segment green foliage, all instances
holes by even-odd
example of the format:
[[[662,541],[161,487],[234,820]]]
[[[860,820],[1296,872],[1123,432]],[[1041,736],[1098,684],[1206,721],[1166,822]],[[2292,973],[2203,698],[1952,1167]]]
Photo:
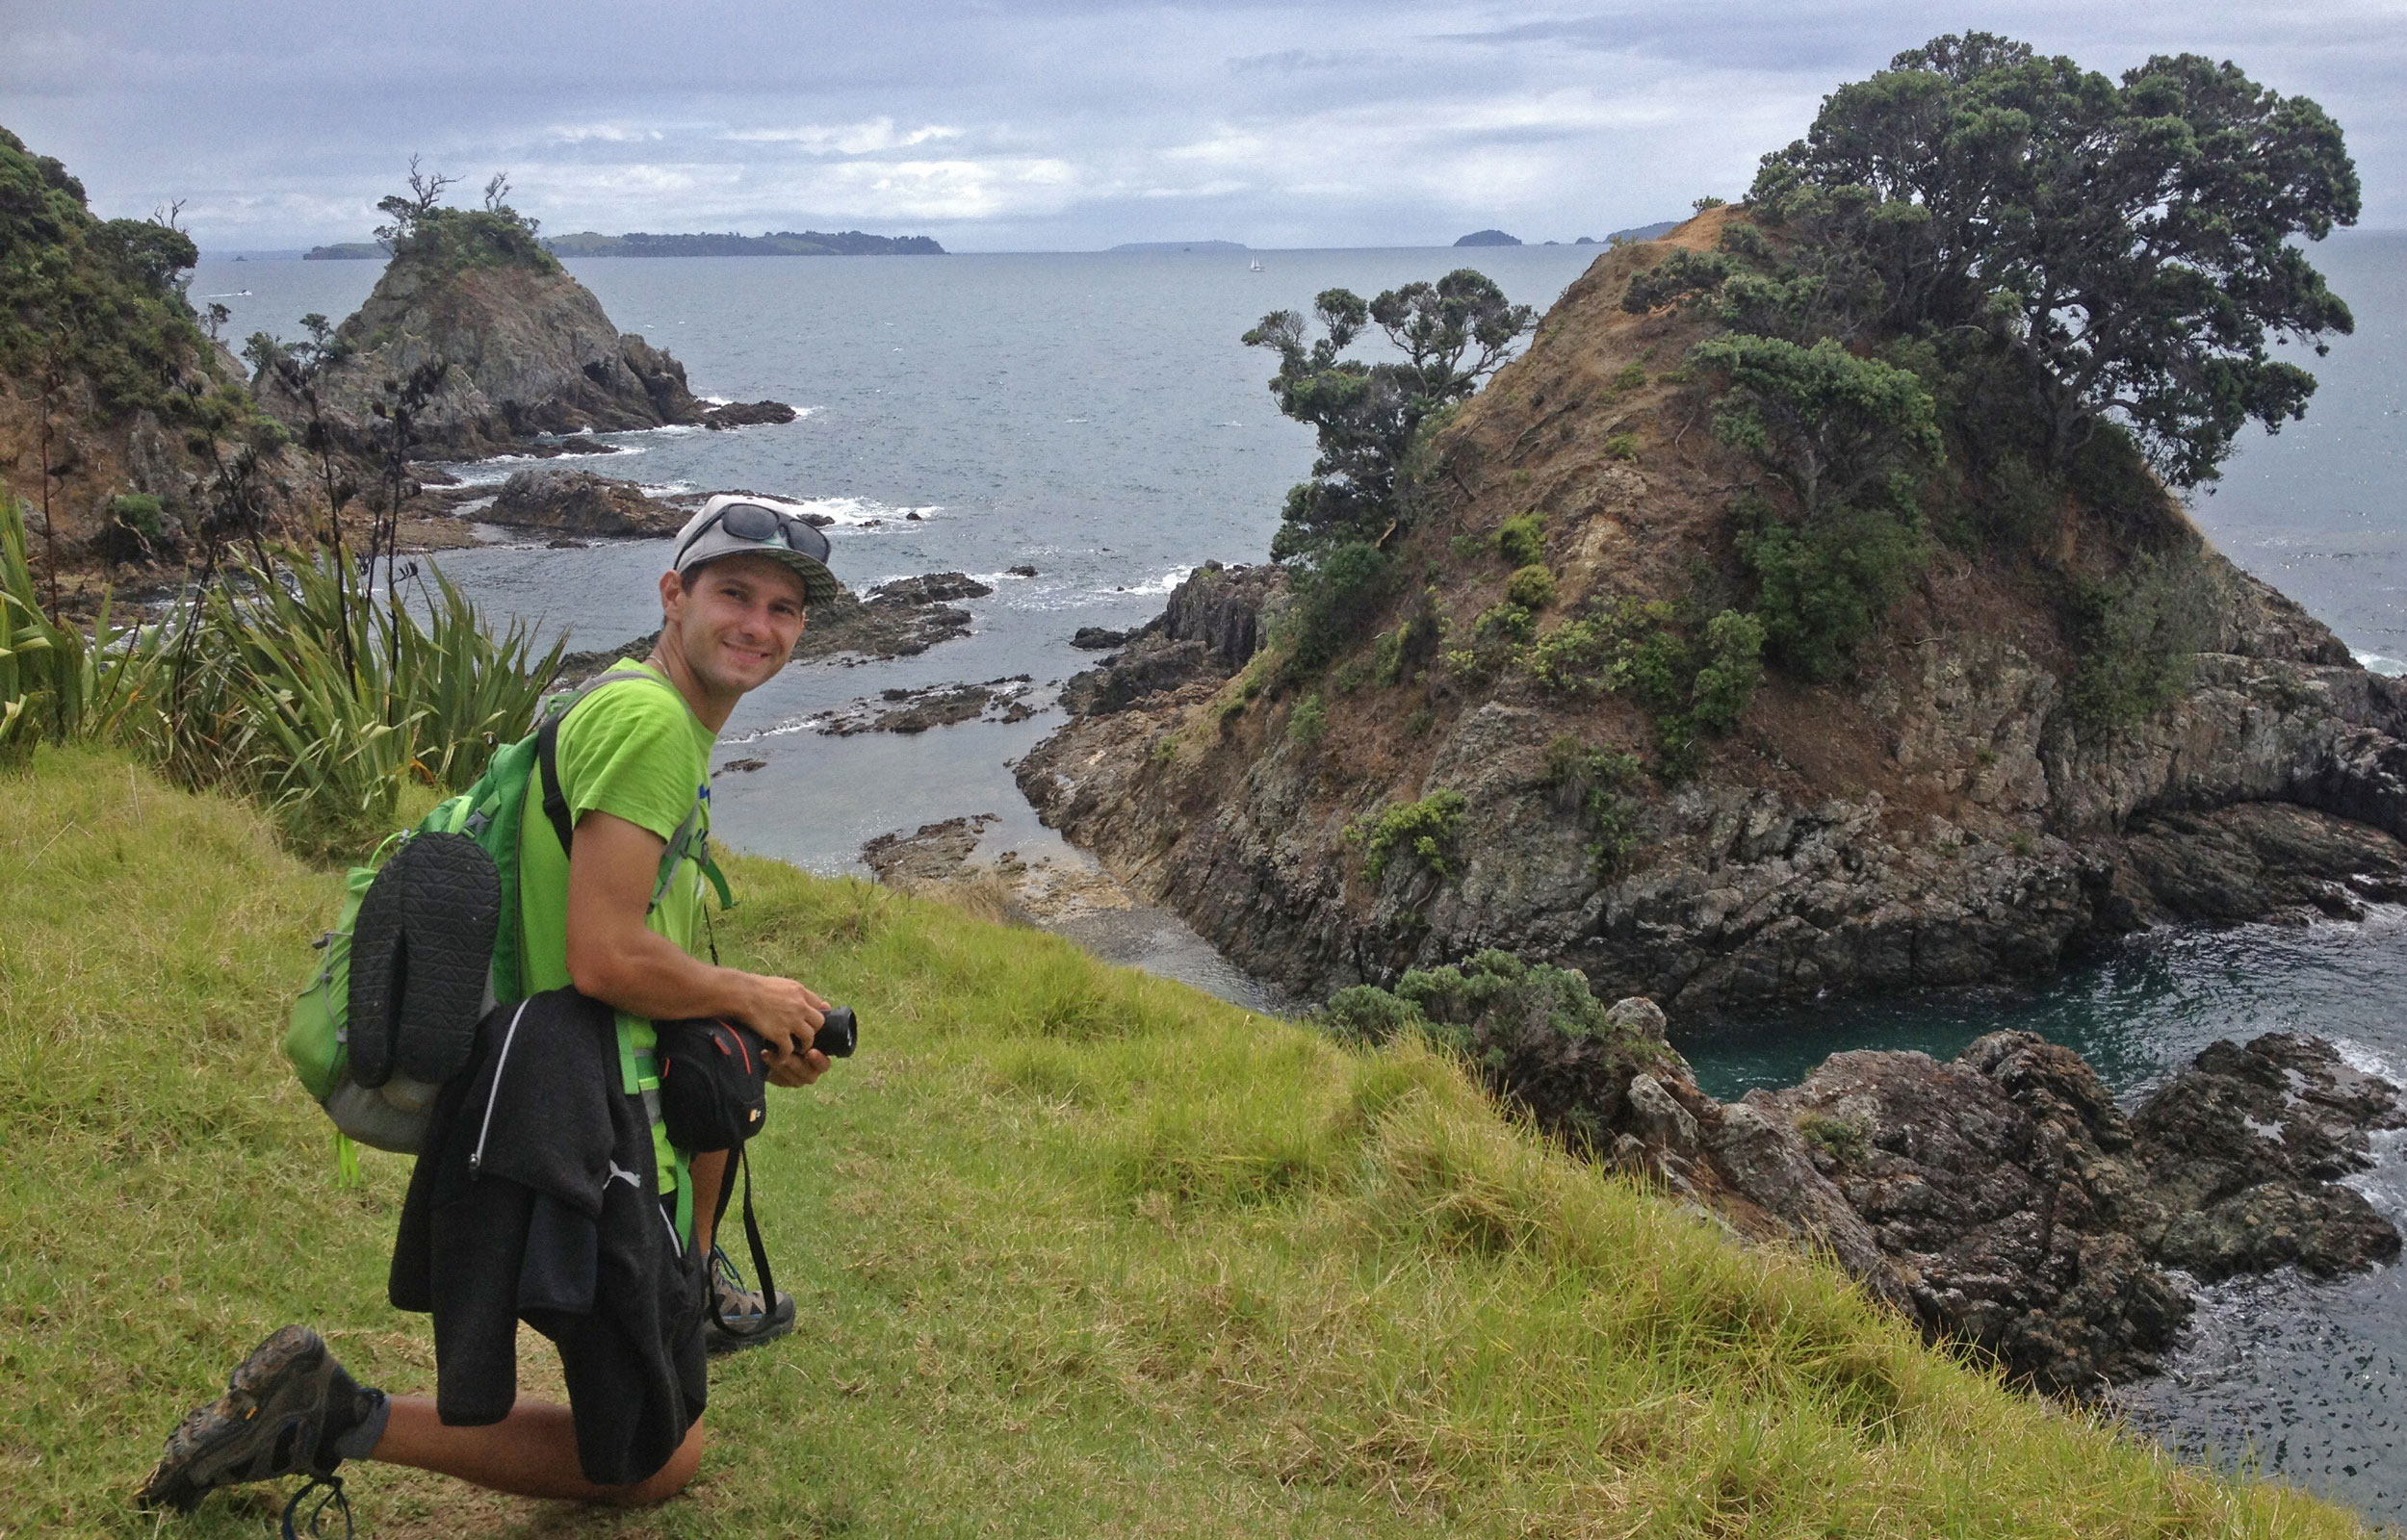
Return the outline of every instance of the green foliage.
[[[1927,566],[1928,545],[1916,524],[1886,508],[1837,508],[1813,523],[1794,524],[1780,519],[1760,502],[1741,509],[1747,521],[1738,532],[1739,554],[1757,583],[1754,610],[1766,642],[1782,664],[1802,678],[1819,680],[1836,678],[1851,664],[1854,650]]]
[[[1588,851],[1599,877],[1613,873],[1636,845],[1635,806],[1625,794],[1643,771],[1637,755],[1592,748],[1566,734],[1552,739],[1547,750],[1543,781],[1563,811],[1576,814],[1593,837]]]
[[[1531,306],[1510,304],[1491,279],[1465,268],[1436,281],[1408,284],[1365,301],[1346,289],[1325,290],[1314,302],[1324,335],[1307,345],[1307,321],[1296,311],[1273,312],[1242,337],[1246,345],[1273,348],[1281,364],[1268,384],[1283,414],[1314,427],[1319,450],[1310,480],[1291,489],[1273,546],[1273,558],[1310,557],[1335,545],[1379,540],[1389,526],[1409,522],[1411,511],[1399,495],[1399,479],[1426,475],[1426,438],[1445,410],[1470,396],[1536,324]],[[1358,336],[1375,324],[1404,359],[1374,364],[1341,356]]]
[[[1604,441],[1603,449],[1607,457],[1625,462],[1635,462],[1639,457],[1639,441],[1635,433],[1623,432],[1610,436]]]
[[[1730,261],[1721,253],[1677,248],[1657,265],[1632,275],[1621,302],[1623,310],[1635,314],[1643,314],[1680,304],[1720,288],[1732,271]]]
[[[1348,542],[1329,549],[1292,580],[1293,602],[1286,624],[1290,646],[1288,668],[1295,677],[1307,677],[1326,666],[1356,640],[1380,612],[1393,592],[1397,565],[1388,553],[1366,542]]]
[[[1798,1120],[1798,1129],[1804,1139],[1831,1159],[1844,1166],[1859,1165],[1871,1151],[1870,1141],[1863,1125],[1853,1120],[1809,1112]]]
[[[1833,678],[1928,560],[1919,507],[1919,483],[1945,452],[1932,398],[1913,372],[1852,354],[1827,337],[1807,347],[1777,338],[1732,333],[1698,344],[1690,358],[1730,382],[1714,423],[1718,438],[1747,452],[1793,494],[1795,516],[1784,518],[1759,498],[1742,501],[1739,551],[1758,588],[1755,608],[1765,638],[1783,663],[1812,680]]]
[[[1542,562],[1544,553],[1543,516],[1535,510],[1526,510],[1503,520],[1494,538],[1496,552],[1507,562],[1515,568]]]
[[[1321,741],[1327,732],[1327,713],[1320,695],[1312,694],[1305,697],[1291,709],[1286,728],[1287,737],[1300,748],[1310,749]]]
[[[347,1470],[365,1533],[485,1534],[528,1527],[668,1534],[1359,1536],[1369,1540],[1496,1540],[1606,1527],[1677,1539],[1755,1534],[2342,1540],[2363,1526],[2290,1486],[2216,1475],[1948,1357],[1805,1247],[1738,1245],[1719,1227],[1535,1136],[1404,1026],[1421,1008],[1391,994],[1389,1046],[1370,1051],[1089,956],[1069,942],[864,884],[738,856],[726,861],[743,901],[717,932],[731,965],[803,979],[877,1025],[860,1054],[805,1091],[779,1090],[749,1156],[784,1286],[818,1328],[713,1367],[706,1469],[686,1498],[631,1519],[505,1500],[393,1467]],[[0,778],[0,1130],[12,1181],[0,1188],[0,1317],[16,1395],[0,1401],[1,1528],[62,1537],[131,1532],[124,1492],[159,1440],[269,1330],[293,1320],[320,1325],[360,1380],[410,1395],[435,1388],[427,1318],[391,1313],[382,1292],[410,1162],[369,1151],[362,1190],[337,1189],[323,1117],[297,1090],[272,1032],[333,911],[340,879],[287,857],[251,808],[172,787],[115,753],[42,750],[29,771]],[[203,1540],[258,1535],[278,1494],[220,1494],[168,1527]],[[1494,1022],[1524,1002],[1583,1021],[1574,996],[1489,994]],[[800,1426],[844,1460],[792,1458]]]
[[[2207,642],[2202,618],[2212,612],[2205,575],[2193,555],[2160,557],[2142,554],[2114,579],[2071,580],[2067,599],[2076,666],[2066,687],[2066,704],[2076,722],[2088,731],[2109,731],[2136,725],[2178,698],[2189,684],[2196,653]]]
[[[29,556],[22,505],[0,491],[0,764],[22,763],[36,744],[71,742],[110,734],[131,705],[145,663],[148,643],[141,632],[114,628],[105,602],[90,638],[71,623],[55,623],[43,610]]]
[[[327,855],[354,853],[392,825],[405,782],[459,791],[475,781],[497,744],[524,736],[563,644],[538,655],[523,619],[495,637],[463,593],[438,573],[419,600],[428,618],[422,624],[409,605],[374,603],[346,556],[319,553],[204,589],[160,631],[148,653],[140,691],[149,709],[125,721],[127,734],[180,783],[223,786],[260,800],[298,851]]]
[[[1805,346],[1773,337],[1731,333],[1703,341],[1689,352],[1692,365],[1725,378],[1729,386],[1717,410],[1713,430],[1722,442],[1746,451],[1792,491],[1801,518],[1810,524],[1837,508],[1872,504],[1905,510],[1917,506],[1916,483],[1944,453],[1930,396],[1911,372],[1853,354],[1828,337]]]
[[[1516,1036],[1535,1026],[1573,1039],[1619,1039],[1646,1060],[1669,1062],[1674,1058],[1665,1045],[1631,1033],[1610,1020],[1611,1003],[1595,997],[1581,971],[1525,960],[1502,949],[1488,948],[1453,965],[1405,971],[1390,989],[1363,986],[1335,992],[1309,1021],[1348,1044],[1379,1046],[1410,1035],[1457,1055],[1468,1054],[1476,1040],[1488,1035]]]
[[[1554,602],[1558,585],[1553,573],[1542,564],[1533,563],[1519,568],[1509,578],[1506,596],[1509,602],[1530,611],[1543,610]]]
[[[1689,718],[1695,731],[1720,736],[1733,730],[1759,686],[1762,675],[1761,655],[1768,629],[1756,615],[1725,609],[1706,622],[1697,670],[1691,684]]]
[[[1506,600],[1485,610],[1475,618],[1472,629],[1473,650],[1483,654],[1491,654],[1504,645],[1527,642],[1535,633],[1537,618],[1532,611],[1518,603]]]
[[[116,415],[143,410],[173,414],[184,376],[198,372],[209,346],[183,291],[180,275],[199,259],[192,240],[164,218],[156,220],[97,219],[86,207],[84,187],[55,158],[33,155],[18,137],[0,128],[0,372],[36,383],[88,381],[105,410]]]
[[[1402,853],[1441,881],[1456,875],[1451,854],[1456,832],[1467,807],[1467,798],[1454,788],[1441,788],[1417,801],[1389,806],[1375,816],[1367,815],[1348,827],[1348,837],[1365,848],[1365,874],[1374,884],[1383,878],[1393,857]]]
[[[1647,710],[1656,727],[1669,774],[1686,773],[1702,737],[1724,735],[1735,727],[1760,682],[1766,629],[1754,616],[1725,609],[1694,628],[1670,603],[1625,600],[1592,606],[1589,614],[1557,627],[1530,648],[1522,661],[1533,679],[1543,687],[1567,695],[1594,692],[1626,694]]]
[[[1611,381],[1612,386],[1618,393],[1627,393],[1643,387],[1647,381],[1643,363],[1634,358],[1617,372]]]
[[[2196,55],[2154,56],[2115,81],[1991,34],[1941,37],[1827,97],[1806,138],[1765,159],[1748,202],[1757,218],[1790,226],[1812,247],[1853,252],[1871,277],[1851,303],[1894,336],[1977,331],[2043,382],[2050,467],[2061,470],[2097,423],[2110,416],[2128,424],[2158,472],[2179,486],[2213,477],[2239,428],[2253,420],[2270,430],[2301,415],[2316,383],[2307,371],[2268,357],[2267,339],[2313,341],[2352,328],[2351,317],[2291,238],[2318,239],[2358,217],[2361,188],[2339,127],[2315,102],[2264,90],[2236,68]]]

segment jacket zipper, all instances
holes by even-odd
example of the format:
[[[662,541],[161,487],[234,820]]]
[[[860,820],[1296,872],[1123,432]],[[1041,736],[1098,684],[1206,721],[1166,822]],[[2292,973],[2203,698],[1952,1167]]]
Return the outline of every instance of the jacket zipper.
[[[492,1117],[507,1058],[523,1014],[531,999],[522,1001],[512,1017],[497,1061],[477,1143],[469,1162],[473,1178],[479,1173]]]

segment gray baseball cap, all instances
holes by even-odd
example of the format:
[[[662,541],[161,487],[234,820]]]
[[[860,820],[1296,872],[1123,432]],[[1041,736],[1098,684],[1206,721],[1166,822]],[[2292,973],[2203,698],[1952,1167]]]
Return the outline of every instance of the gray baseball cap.
[[[671,568],[681,576],[715,559],[738,554],[766,556],[790,568],[803,579],[807,604],[828,603],[846,591],[826,564],[832,550],[827,539],[793,504],[748,495],[720,494],[711,497],[678,533]]]

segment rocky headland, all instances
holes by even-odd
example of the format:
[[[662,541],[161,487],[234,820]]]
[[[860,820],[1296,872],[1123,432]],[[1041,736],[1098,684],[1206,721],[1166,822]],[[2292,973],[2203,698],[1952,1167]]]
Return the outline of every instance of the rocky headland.
[[[1974,1344],[2038,1389],[2083,1397],[2155,1370],[2192,1311],[2195,1283],[2290,1266],[2325,1277],[2397,1259],[2399,1231],[2343,1180],[2372,1166],[2374,1135],[2407,1127],[2399,1088],[2352,1067],[2325,1041],[2283,1033],[2213,1045],[2125,1111],[2077,1054],[2024,1032],[1994,1032],[1947,1064],[1911,1051],[1833,1054],[1799,1086],[1723,1105],[1703,1093],[1664,1035],[1664,1013],[1643,996],[1606,1005],[1577,973],[1488,951],[1458,966],[1407,972],[1392,990],[1358,987],[1333,996],[1320,1019],[1342,1037],[1371,1042],[1412,1032],[1456,1054],[1497,1093],[1573,1146],[1646,1178],[1754,1239],[1820,1247],[1932,1337]]]
[[[260,411],[246,386],[246,369],[207,330],[177,279],[198,257],[183,231],[155,220],[99,218],[89,209],[83,184],[60,162],[0,128],[0,266],[12,275],[0,293],[0,490],[22,501],[44,580],[55,559],[65,603],[75,608],[119,568],[173,568],[214,540],[300,538],[312,527],[310,472],[279,424]]]
[[[2326,627],[2214,552],[2143,468],[2098,480],[2046,507],[2040,532],[2010,554],[1934,542],[1929,563],[1834,678],[1770,669],[1727,732],[1675,744],[1635,689],[1561,687],[1537,666],[1499,662],[1488,629],[1497,615],[1536,637],[1523,658],[1583,623],[1597,634],[1632,616],[1673,616],[1735,586],[1733,489],[1754,488],[1747,465],[1709,430],[1715,399],[1692,372],[1668,367],[1710,328],[1688,312],[1625,309],[1632,280],[1674,257],[1713,250],[1731,212],[1718,209],[1667,237],[1605,253],[1542,320],[1531,347],[1432,436],[1417,522],[1390,531],[1402,582],[1327,665],[1296,668],[1284,568],[1205,568],[1109,663],[1064,687],[1073,719],[1019,765],[1020,784],[1039,812],[1145,897],[1176,911],[1240,966],[1311,995],[1496,947],[1578,967],[1610,991],[1649,994],[1677,1014],[1816,996],[2032,980],[2133,931],[2161,923],[2355,914],[2407,893],[2407,685],[2366,672]],[[2114,603],[2083,609],[2065,596],[2098,592],[2158,616],[2153,696],[2100,708]],[[1383,824],[1412,836],[1384,862],[1370,848]],[[1520,608],[1506,590],[1535,567],[1542,578]]]
[[[291,368],[265,363],[253,384],[262,400],[298,433],[320,424],[346,453],[373,460],[393,420],[397,382],[416,381],[425,397],[411,404],[412,455],[428,459],[471,459],[522,449],[536,435],[602,432],[687,424],[720,428],[794,420],[793,408],[772,401],[711,405],[692,395],[683,364],[637,334],[620,332],[591,292],[577,282],[509,209],[462,210],[434,207],[417,211],[367,302],[334,329],[323,363],[305,380]]]

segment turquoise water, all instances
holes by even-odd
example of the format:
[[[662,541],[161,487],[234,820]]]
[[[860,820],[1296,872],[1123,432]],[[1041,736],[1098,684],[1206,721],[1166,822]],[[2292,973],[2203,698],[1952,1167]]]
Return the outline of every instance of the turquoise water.
[[[631,450],[589,467],[679,490],[745,487],[812,501],[835,518],[836,570],[856,586],[911,572],[961,568],[996,583],[969,638],[895,663],[794,669],[743,705],[720,755],[766,760],[765,768],[718,780],[719,830],[737,844],[826,871],[858,870],[857,848],[873,834],[964,813],[996,812],[986,847],[1070,858],[1020,800],[1007,766],[1059,720],[832,739],[802,729],[808,714],[884,688],[1022,673],[1054,680],[1093,661],[1066,645],[1077,626],[1140,624],[1193,564],[1262,557],[1285,489],[1309,468],[1309,433],[1277,415],[1262,385],[1271,361],[1235,340],[1261,314],[1339,284],[1366,293],[1471,263],[1541,308],[1586,267],[1592,249],[1281,252],[1249,254],[974,256],[935,259],[686,259],[572,263],[615,320],[683,358],[697,393],[727,398],[777,398],[806,410],[796,424],[723,434],[672,430],[608,436]],[[1718,1096],[1793,1081],[1831,1050],[1877,1045],[1952,1055],[1982,1032],[2020,1025],[2083,1050],[2119,1091],[2134,1095],[2213,1039],[2291,1027],[2340,1039],[2368,1061],[2407,1067],[2407,918],[2385,912],[2363,924],[2159,936],[2040,991],[1800,1011],[1682,1039],[1704,1085]],[[2307,421],[2246,442],[2195,515],[2226,554],[2306,603],[2369,659],[2407,659],[2407,235],[2341,235],[2316,253],[2360,322],[2316,369],[2324,385]],[[2407,1517],[2407,1288],[2395,1270],[2330,1287],[2283,1278],[2210,1291],[2195,1340],[2167,1375],[2133,1392],[2133,1417],[2179,1448],[2264,1467],[2393,1522]],[[639,541],[560,552],[505,542],[439,559],[482,600],[598,648],[648,631],[660,547]],[[295,332],[304,311],[345,316],[375,281],[374,263],[205,263],[193,288],[235,310],[230,335]],[[1245,992],[1171,925],[1145,958],[1225,992]],[[2404,1210],[2395,1158],[2368,1186],[2378,1201]]]

